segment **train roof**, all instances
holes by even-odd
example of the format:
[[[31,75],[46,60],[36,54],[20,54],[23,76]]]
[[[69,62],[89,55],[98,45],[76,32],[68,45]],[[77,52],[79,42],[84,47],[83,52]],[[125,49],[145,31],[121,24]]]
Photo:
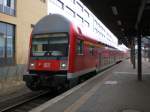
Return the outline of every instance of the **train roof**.
[[[41,34],[53,32],[69,32],[70,22],[68,19],[61,15],[55,14],[51,14],[49,15],[48,15],[42,18],[35,26],[33,30],[32,34]]]
[[[59,32],[57,33],[64,32],[69,32],[70,28],[70,24],[73,23],[75,27],[74,27],[77,32],[79,31],[76,29],[80,28],[83,35],[85,35],[87,37],[102,43],[108,46],[118,49],[116,44],[115,46],[114,43],[112,43],[105,38],[103,37],[101,37],[95,34],[91,31],[90,30],[90,29],[80,26],[77,25],[76,22],[73,21],[68,18],[63,16],[64,15],[56,14],[51,14],[49,15],[48,15],[42,18],[35,26],[32,32],[33,35],[40,34],[50,33],[55,32]]]

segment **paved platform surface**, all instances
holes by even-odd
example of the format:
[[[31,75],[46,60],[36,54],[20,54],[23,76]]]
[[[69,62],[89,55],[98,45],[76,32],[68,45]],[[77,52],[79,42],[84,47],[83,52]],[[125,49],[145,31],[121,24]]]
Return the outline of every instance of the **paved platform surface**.
[[[129,60],[126,60],[102,73],[82,84],[76,87],[57,97],[47,102],[39,107],[32,110],[31,112],[150,112],[150,62],[144,61],[143,62],[143,81],[139,82],[137,79],[136,70],[132,69],[132,66]]]

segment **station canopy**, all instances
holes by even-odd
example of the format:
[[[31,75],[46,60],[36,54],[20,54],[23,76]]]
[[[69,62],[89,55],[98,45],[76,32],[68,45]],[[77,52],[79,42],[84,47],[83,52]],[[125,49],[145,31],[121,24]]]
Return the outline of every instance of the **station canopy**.
[[[132,39],[137,36],[137,33],[139,33],[143,35],[144,36],[150,35],[150,0],[81,0],[81,2],[87,6],[106,26],[106,27],[110,29],[113,34],[117,36],[120,44],[122,43],[129,47],[130,47]]]

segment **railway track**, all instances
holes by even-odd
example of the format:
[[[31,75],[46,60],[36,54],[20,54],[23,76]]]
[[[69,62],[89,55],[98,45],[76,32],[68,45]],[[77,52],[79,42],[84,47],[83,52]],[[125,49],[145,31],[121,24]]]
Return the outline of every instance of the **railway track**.
[[[28,94],[18,97],[11,99],[7,101],[3,102],[0,103],[0,112],[27,112],[32,109],[40,105],[53,98],[59,94],[61,93],[55,93],[55,94],[51,92],[47,91],[43,91],[45,92],[36,92]]]
[[[52,92],[48,91],[32,92],[28,94],[22,95],[22,96],[11,99],[4,102],[0,102],[0,112],[27,112],[32,109],[40,105],[53,98],[66,91],[66,89],[61,89],[58,91]],[[87,80],[97,74],[93,74],[95,75],[88,75],[81,80],[79,84]],[[109,67],[105,69],[103,70],[105,70],[109,68]],[[90,72],[89,74],[91,74]]]
[[[0,112],[27,112],[32,109],[40,105],[53,98],[66,91],[67,90],[69,89],[59,89],[59,90],[54,92],[46,91],[33,92],[27,93],[21,96],[16,97],[2,102],[0,102]],[[83,80],[85,81],[91,77],[87,77]],[[79,82],[82,83],[82,82],[83,81]]]

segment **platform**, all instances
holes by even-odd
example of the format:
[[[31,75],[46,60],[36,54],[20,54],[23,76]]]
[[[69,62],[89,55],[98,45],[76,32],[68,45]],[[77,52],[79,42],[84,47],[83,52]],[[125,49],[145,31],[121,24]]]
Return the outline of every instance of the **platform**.
[[[143,62],[143,81],[139,82],[137,79],[136,69],[134,70],[129,60],[126,60],[122,62],[103,72],[82,84],[66,92],[59,96],[32,110],[30,111],[33,112],[150,112],[150,62],[144,61]]]

